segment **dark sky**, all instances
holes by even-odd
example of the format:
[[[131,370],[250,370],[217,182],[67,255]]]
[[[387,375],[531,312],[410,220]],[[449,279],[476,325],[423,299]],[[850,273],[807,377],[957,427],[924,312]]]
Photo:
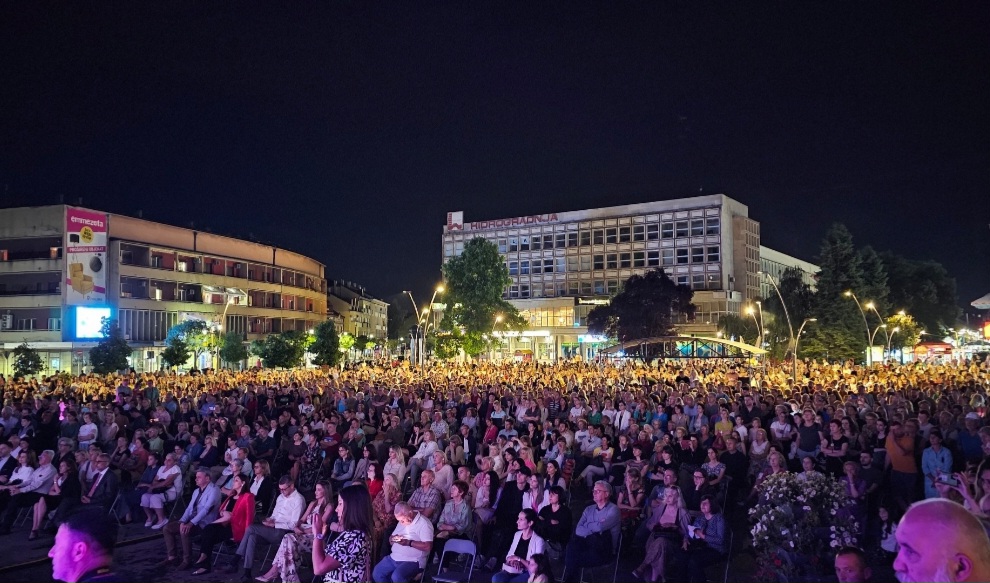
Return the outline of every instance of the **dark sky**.
[[[860,244],[942,262],[957,279],[963,306],[990,290],[990,14],[989,3],[819,3],[815,6],[762,3],[639,2],[606,3],[356,2],[329,3],[149,2],[118,4],[127,10],[97,10],[103,3],[4,2],[0,10],[0,202],[5,206],[83,201],[86,206],[196,227],[277,244],[323,260],[329,277],[354,280],[380,296],[412,288],[421,299],[439,277],[441,227],[447,210],[463,210],[470,221],[723,192],[749,205],[766,245],[813,261],[827,225],[843,221]]]

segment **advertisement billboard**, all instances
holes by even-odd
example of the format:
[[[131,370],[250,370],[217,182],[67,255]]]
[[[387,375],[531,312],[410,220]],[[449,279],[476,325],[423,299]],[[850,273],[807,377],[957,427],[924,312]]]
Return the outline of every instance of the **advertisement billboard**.
[[[66,287],[66,305],[81,305],[104,304],[106,300],[106,282],[108,242],[108,220],[106,214],[74,207],[66,207],[65,243]]]

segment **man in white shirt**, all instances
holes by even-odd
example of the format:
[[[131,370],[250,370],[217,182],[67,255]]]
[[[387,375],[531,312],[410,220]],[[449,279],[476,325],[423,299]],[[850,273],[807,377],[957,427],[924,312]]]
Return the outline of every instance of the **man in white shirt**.
[[[237,550],[237,555],[243,558],[243,581],[248,582],[252,581],[251,568],[254,561],[254,554],[256,542],[260,539],[271,544],[279,544],[286,533],[291,532],[302,515],[306,505],[304,497],[295,489],[292,478],[286,474],[279,479],[278,487],[281,495],[276,499],[275,507],[270,517],[265,519],[261,524],[253,524],[249,526]],[[235,561],[227,571],[236,572],[237,565]]]
[[[402,501],[395,505],[394,513],[398,523],[389,540],[392,546],[390,555],[384,557],[373,569],[372,579],[376,583],[397,583],[411,581],[419,570],[425,568],[427,555],[433,547],[434,527],[431,521]]]
[[[39,459],[40,466],[35,469],[30,478],[20,485],[11,488],[11,498],[6,508],[0,518],[0,534],[9,534],[15,518],[22,508],[33,507],[35,503],[50,491],[57,475],[57,471],[52,464],[55,455],[52,450],[44,450]]]

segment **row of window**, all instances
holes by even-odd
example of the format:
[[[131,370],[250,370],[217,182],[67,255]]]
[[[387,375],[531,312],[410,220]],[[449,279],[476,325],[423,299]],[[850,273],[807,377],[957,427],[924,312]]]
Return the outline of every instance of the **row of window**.
[[[531,274],[575,272],[610,269],[647,268],[652,267],[720,262],[720,247],[716,245],[684,248],[614,253],[527,260],[508,261],[507,266],[510,276]]]
[[[640,225],[581,230],[573,232],[526,236],[498,238],[497,243],[500,253],[607,244],[649,241],[694,236],[716,235],[720,234],[720,219],[715,217],[693,219]]]
[[[574,280],[528,284],[522,283],[509,286],[503,296],[509,299],[522,299],[542,297],[556,297],[602,295],[614,295],[618,291],[620,282],[616,278],[607,280],[581,281]],[[673,277],[677,284],[690,286],[693,290],[716,290],[721,289],[720,275],[713,273],[706,273],[677,275]]]

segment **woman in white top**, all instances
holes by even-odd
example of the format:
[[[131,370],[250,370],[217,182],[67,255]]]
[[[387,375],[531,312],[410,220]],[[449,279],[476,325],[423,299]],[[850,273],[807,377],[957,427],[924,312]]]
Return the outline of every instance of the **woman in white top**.
[[[160,530],[168,521],[164,514],[164,502],[175,500],[178,496],[181,483],[181,472],[176,463],[176,458],[174,454],[167,454],[165,458],[164,464],[160,467],[148,491],[141,496],[141,506],[145,511],[147,518],[145,526]],[[157,514],[157,523],[154,519]]]
[[[494,574],[492,578],[493,583],[526,582],[529,580],[527,562],[534,555],[544,553],[545,540],[535,533],[533,528],[538,518],[537,513],[530,508],[525,508],[518,514],[517,525],[518,530],[515,534],[507,556],[500,572]]]
[[[383,471],[385,475],[390,474],[394,475],[397,483],[401,486],[407,469],[405,462],[405,458],[403,448],[397,445],[393,445],[389,450],[388,459],[384,464]]]
[[[80,428],[78,433],[79,449],[83,450],[87,450],[90,444],[96,441],[98,434],[98,429],[96,425],[93,421],[92,414],[88,412],[83,414],[83,424]]]
[[[38,465],[36,456],[33,451],[21,451],[18,456],[19,466],[13,472],[6,485],[0,487],[0,492],[9,491],[9,489],[29,481]]]

